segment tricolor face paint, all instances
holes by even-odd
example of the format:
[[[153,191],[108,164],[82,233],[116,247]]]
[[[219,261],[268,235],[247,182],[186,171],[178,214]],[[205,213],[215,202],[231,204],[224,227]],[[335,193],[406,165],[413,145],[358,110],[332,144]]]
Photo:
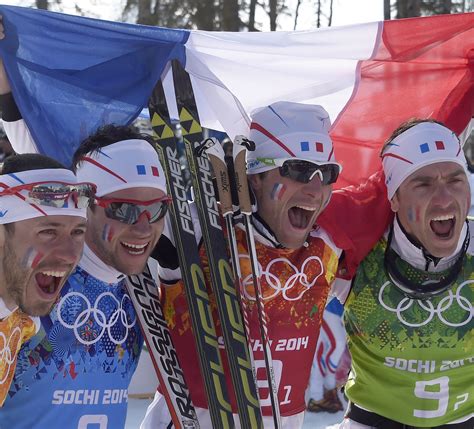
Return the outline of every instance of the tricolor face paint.
[[[2,255],[0,255],[0,278],[2,293],[2,297],[9,308],[19,307],[23,312],[35,316],[40,316],[48,314],[55,302],[65,282],[78,263],[82,253],[84,243],[86,226],[86,219],[82,217],[53,215],[40,217],[16,222],[11,230],[5,231],[5,241]]]
[[[107,217],[103,207],[96,206],[89,212],[87,235],[87,244],[96,255],[106,264],[127,275],[137,274],[142,272],[146,262],[160,236],[164,226],[164,217],[155,223],[149,223],[148,217],[144,215],[140,217],[136,223],[131,225]],[[161,198],[166,194],[162,191],[151,187],[137,187],[114,192],[106,195],[105,198],[121,200],[149,201]]]
[[[103,232],[102,235],[102,239],[107,242],[108,242],[112,241],[114,234],[114,232],[112,227],[110,224],[106,223],[104,226]]]
[[[273,188],[270,196],[272,200],[280,200],[285,192],[286,191],[286,187],[284,184],[280,183],[276,183]]]
[[[317,217],[323,209],[331,193],[331,185],[322,185],[319,175],[315,175],[309,183],[303,183],[281,176],[279,171],[276,167],[263,175],[249,175],[249,179],[257,199],[258,214],[262,217],[281,244],[287,248],[296,249],[302,246],[313,227]]]
[[[32,247],[29,247],[22,261],[23,262],[23,266],[28,269],[34,269],[36,268],[38,264],[44,256],[45,255]]]
[[[431,164],[420,168],[409,176],[400,186],[392,201],[392,209],[397,213],[401,224],[408,235],[423,246],[427,252],[436,257],[444,257],[452,255],[456,248],[459,241],[461,232],[469,209],[469,202],[470,188],[464,168],[457,163],[447,161]]]

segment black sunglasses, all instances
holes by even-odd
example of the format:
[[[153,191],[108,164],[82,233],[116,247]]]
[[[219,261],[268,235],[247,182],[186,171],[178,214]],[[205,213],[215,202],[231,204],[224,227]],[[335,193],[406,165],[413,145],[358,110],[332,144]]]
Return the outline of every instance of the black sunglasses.
[[[304,160],[286,160],[279,168],[280,176],[290,178],[301,183],[309,183],[317,173],[323,185],[328,185],[336,182],[340,171],[339,166],[335,164],[328,164],[320,165]]]
[[[108,218],[120,221],[120,222],[131,225],[135,224],[138,220],[142,213],[146,213],[149,223],[153,223],[158,221],[164,217],[167,211],[171,198],[167,196],[161,198],[149,201],[142,201],[119,199],[107,199],[96,197],[95,202],[97,205],[105,209],[105,214]]]

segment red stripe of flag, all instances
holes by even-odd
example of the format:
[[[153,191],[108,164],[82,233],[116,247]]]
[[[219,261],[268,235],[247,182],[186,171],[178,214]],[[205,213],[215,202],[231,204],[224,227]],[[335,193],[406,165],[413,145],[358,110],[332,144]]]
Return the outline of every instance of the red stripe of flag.
[[[342,176],[337,182],[337,187],[360,183],[380,167],[379,151],[383,143],[401,123],[411,118],[433,118],[441,121],[458,134],[464,130],[474,113],[474,91],[472,50],[474,37],[474,13],[468,13],[389,21],[385,21],[371,59],[359,63],[360,74],[357,78],[352,97],[334,124],[331,133],[338,161],[344,164]]]

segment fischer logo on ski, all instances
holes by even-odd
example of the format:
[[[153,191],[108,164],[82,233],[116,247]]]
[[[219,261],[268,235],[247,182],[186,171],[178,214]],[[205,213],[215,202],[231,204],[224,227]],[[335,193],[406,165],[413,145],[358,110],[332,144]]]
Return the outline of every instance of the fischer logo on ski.
[[[225,429],[230,429],[234,427],[233,415],[228,395],[223,366],[209,298],[204,273],[202,268],[191,216],[191,212],[187,199],[176,147],[176,140],[173,134],[166,131],[171,124],[161,81],[156,85],[149,104],[152,120],[152,124],[156,124],[154,131],[157,137],[158,149],[173,201],[169,211],[173,232],[174,241],[179,259],[182,277],[198,355],[200,369],[203,379],[210,415],[213,427]],[[192,121],[188,125],[192,128]]]
[[[197,109],[189,76],[177,61],[173,61],[172,66],[176,97],[188,163],[190,168],[197,208],[202,231],[202,236],[208,260],[212,287],[215,297],[223,334],[237,405],[241,427],[250,428],[263,428],[263,421],[259,405],[258,394],[252,370],[252,364],[243,323],[234,277],[229,263],[228,250],[221,223],[214,186],[212,180],[212,169],[206,153],[196,156],[196,147],[200,145],[203,140],[202,131],[199,121]]]
[[[179,219],[183,230],[190,234],[194,235],[192,224],[192,220],[183,179],[181,173],[181,169],[176,150],[168,146],[166,149],[166,155],[169,163],[171,180],[169,185],[173,187],[176,198],[175,203],[176,201],[175,207],[177,207],[179,214]]]

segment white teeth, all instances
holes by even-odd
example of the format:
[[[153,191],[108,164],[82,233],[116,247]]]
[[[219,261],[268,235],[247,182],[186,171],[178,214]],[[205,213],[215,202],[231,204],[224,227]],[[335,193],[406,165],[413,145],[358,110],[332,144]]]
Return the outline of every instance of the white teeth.
[[[137,245],[139,244],[135,244],[124,242],[122,242],[122,244],[128,247],[138,249],[144,249],[148,244],[148,243]]]
[[[134,244],[125,242],[121,242],[124,247],[126,247],[129,254],[134,255],[139,255],[144,253],[146,248],[149,243],[141,244]]]
[[[140,255],[144,253],[144,249],[139,251],[134,251],[128,250],[128,253],[132,255]]]
[[[434,221],[444,221],[454,219],[454,216],[452,215],[440,215],[442,216],[438,216],[432,219]]]
[[[41,271],[41,274],[48,275],[46,276],[59,277],[63,277],[67,274],[66,273],[65,271]]]
[[[295,207],[303,209],[309,211],[315,211],[316,209],[316,208],[308,206],[298,205],[295,206]]]

